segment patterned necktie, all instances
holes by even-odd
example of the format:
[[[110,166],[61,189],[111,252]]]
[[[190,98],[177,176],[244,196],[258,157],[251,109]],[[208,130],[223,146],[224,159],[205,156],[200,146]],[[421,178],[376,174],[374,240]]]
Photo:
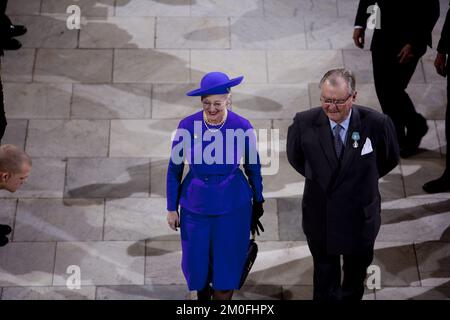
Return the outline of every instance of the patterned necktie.
[[[343,128],[340,124],[338,124],[333,128],[334,138],[334,144],[335,150],[338,158],[339,160],[343,147],[343,143],[340,136],[340,133]]]

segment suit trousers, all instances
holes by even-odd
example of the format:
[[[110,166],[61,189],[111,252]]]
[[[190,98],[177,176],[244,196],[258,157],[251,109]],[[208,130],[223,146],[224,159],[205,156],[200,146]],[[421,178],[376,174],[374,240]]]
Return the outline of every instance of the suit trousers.
[[[341,281],[341,255],[327,254],[325,250],[315,247],[308,240],[308,245],[313,256],[314,268],[314,273],[313,280],[314,288],[313,299],[330,301],[335,300],[361,300],[364,293],[364,283],[367,273],[367,268],[371,263],[373,259],[373,247],[367,248],[366,250],[352,254],[343,255],[343,263],[342,267],[343,275],[343,281]]]
[[[414,131],[414,128],[423,124],[425,120],[420,114],[416,112],[414,105],[406,91],[409,81],[414,73],[419,60],[423,53],[418,53],[408,64],[400,64],[397,56],[401,49],[386,48],[384,47],[379,48],[379,44],[372,47],[373,72],[375,88],[383,113],[387,114],[392,120],[396,129],[398,141],[401,148],[405,142],[405,130]]]

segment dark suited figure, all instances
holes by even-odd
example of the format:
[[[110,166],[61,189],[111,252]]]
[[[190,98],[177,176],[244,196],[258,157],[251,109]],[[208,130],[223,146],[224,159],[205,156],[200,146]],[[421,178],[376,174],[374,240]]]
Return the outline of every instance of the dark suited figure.
[[[26,27],[21,25],[14,25],[6,14],[6,9],[8,0],[0,0],[0,38],[1,46],[0,44],[1,49],[8,50],[16,50],[22,47],[21,42],[14,38],[20,36],[27,32]]]
[[[445,132],[447,144],[446,145],[446,167],[442,176],[438,179],[427,182],[423,187],[424,191],[431,193],[436,193],[450,191],[450,115],[449,99],[450,85],[449,74],[450,68],[447,60],[447,56],[450,52],[450,11],[448,9],[441,36],[437,49],[437,53],[434,64],[436,68],[437,73],[447,78],[447,105],[445,123]]]
[[[375,28],[371,45],[374,81],[377,95],[383,112],[391,117],[395,126],[400,146],[400,155],[405,158],[411,156],[416,153],[422,139],[428,130],[425,118],[420,114],[416,112],[413,102],[405,91],[420,59],[427,50],[427,45],[431,47],[431,33],[439,15],[439,0],[360,0],[355,22],[355,27],[353,38],[356,45],[360,48],[364,48],[364,35],[370,13],[367,13],[369,7],[377,3],[379,7],[379,28]]]
[[[374,242],[381,224],[381,201],[378,186],[378,180],[392,170],[399,162],[399,150],[395,130],[391,119],[385,115],[365,107],[353,105],[356,97],[355,80],[352,71],[344,69],[335,69],[326,73],[320,82],[322,106],[296,114],[293,124],[288,128],[287,147],[288,162],[306,179],[302,203],[302,225],[314,263],[314,300],[360,300],[364,292],[364,285],[367,269],[373,259]],[[340,258],[343,254],[343,280],[341,284],[341,271]]]

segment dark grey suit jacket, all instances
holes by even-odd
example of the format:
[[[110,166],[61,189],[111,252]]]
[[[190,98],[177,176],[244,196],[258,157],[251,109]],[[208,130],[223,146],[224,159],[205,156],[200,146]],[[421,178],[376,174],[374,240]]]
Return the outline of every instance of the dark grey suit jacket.
[[[302,207],[303,218],[302,225],[310,246],[334,254],[351,254],[367,249],[373,245],[381,224],[381,202],[378,184],[378,180],[389,172],[399,163],[399,149],[394,126],[389,117],[366,107],[353,105],[343,157],[339,162],[334,149],[332,133],[328,118],[320,107],[296,114],[293,124],[289,127],[287,141],[287,155],[290,163],[305,179]],[[352,132],[358,132],[360,136],[358,147],[353,148]],[[373,151],[362,155],[363,144],[369,144],[370,139]]]

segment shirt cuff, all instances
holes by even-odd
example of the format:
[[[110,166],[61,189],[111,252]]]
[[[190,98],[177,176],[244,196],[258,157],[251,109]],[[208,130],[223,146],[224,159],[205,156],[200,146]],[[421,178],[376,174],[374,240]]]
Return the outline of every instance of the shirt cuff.
[[[363,29],[363,26],[356,25],[355,24],[354,29]]]

